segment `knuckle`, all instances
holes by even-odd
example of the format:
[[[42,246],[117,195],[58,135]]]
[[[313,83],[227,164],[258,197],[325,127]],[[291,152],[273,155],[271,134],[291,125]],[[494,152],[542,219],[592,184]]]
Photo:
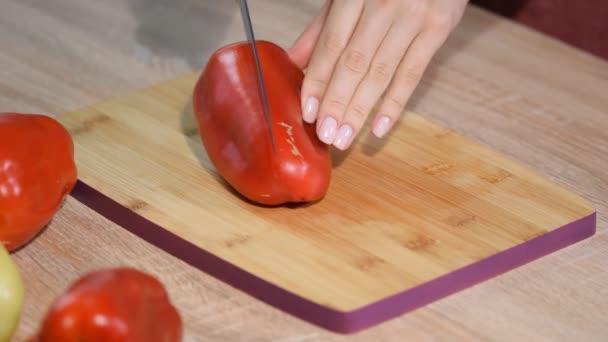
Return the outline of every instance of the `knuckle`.
[[[421,18],[427,15],[430,6],[428,1],[409,1],[405,6],[405,11],[413,18]]]
[[[368,111],[360,104],[354,104],[350,109],[347,114],[347,119],[352,122],[355,123],[364,122],[368,115]]]
[[[337,114],[339,113],[343,113],[346,107],[347,100],[346,102],[343,98],[337,97],[331,97],[327,99],[326,104],[327,107],[330,112],[333,112]]]
[[[374,82],[384,84],[388,83],[391,79],[393,74],[394,67],[390,64],[385,62],[379,62],[372,64],[369,74],[369,79]]]
[[[366,55],[360,51],[354,50],[348,50],[343,56],[341,60],[342,66],[353,73],[360,74],[364,73],[367,69],[367,64],[368,64]]]
[[[332,33],[328,33],[322,43],[323,48],[327,54],[333,57],[336,57],[340,55],[344,47],[344,42],[342,38],[337,35]]]
[[[428,20],[430,28],[434,30],[443,32],[447,32],[451,30],[455,24],[455,19],[453,15],[449,12],[445,11],[434,11],[429,13]]]
[[[374,3],[376,8],[385,8],[389,6],[393,3],[394,3],[394,0],[375,0]]]
[[[413,64],[405,67],[399,76],[398,83],[406,85],[412,85],[417,84],[422,77],[425,68],[421,65],[417,64]]]
[[[399,9],[398,8],[402,2],[401,0],[383,0],[385,1],[380,1],[381,7],[391,11],[391,13],[397,9]]]
[[[393,94],[395,95],[391,95],[388,99],[389,104],[395,109],[393,112],[399,112],[404,108],[405,108],[407,100],[406,100],[405,96],[398,94]]]
[[[311,78],[307,79],[306,86],[307,89],[313,89],[316,91],[321,91],[327,88],[329,82],[324,79],[315,77],[316,78]]]
[[[386,20],[387,17],[391,17],[395,9],[398,5],[399,1],[391,0],[376,0],[372,1],[370,7],[373,9],[371,14],[373,19],[382,20]]]
[[[410,92],[410,88],[403,84],[396,84],[390,91],[386,96],[383,101],[383,107],[387,108],[387,113],[395,113],[396,116],[404,109],[407,103],[409,96]]]

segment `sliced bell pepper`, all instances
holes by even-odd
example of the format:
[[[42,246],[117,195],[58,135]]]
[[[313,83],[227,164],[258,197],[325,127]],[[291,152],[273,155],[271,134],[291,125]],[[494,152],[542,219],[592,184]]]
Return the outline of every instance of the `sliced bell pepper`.
[[[56,120],[48,116],[36,114],[8,113],[0,113],[0,241],[10,252],[29,242],[47,225],[58,210],[65,196],[71,192],[77,180],[77,172],[73,156],[73,142],[67,130]]]
[[[38,334],[30,341],[35,342],[81,342],[179,342],[182,337],[182,322],[179,313],[171,303],[164,286],[155,278],[143,272],[130,268],[114,268],[95,271],[83,276],[72,284],[63,295],[54,302],[45,316]]]
[[[247,42],[236,43],[220,48],[210,58],[194,89],[193,96],[193,107],[201,139],[210,160],[221,177],[243,196],[256,203],[267,205],[278,205],[290,202],[310,202],[320,200],[326,193],[329,187],[332,164],[328,146],[318,139],[314,126],[303,121],[300,102],[300,91],[304,74],[292,61],[284,50],[275,44],[265,41],[257,41],[257,46],[267,92],[276,147],[274,155],[259,90],[258,81],[251,45]]]
[[[19,322],[23,306],[24,296],[23,282],[17,267],[13,262],[8,252],[4,246],[0,244],[0,342],[6,342],[10,341],[16,330]]]

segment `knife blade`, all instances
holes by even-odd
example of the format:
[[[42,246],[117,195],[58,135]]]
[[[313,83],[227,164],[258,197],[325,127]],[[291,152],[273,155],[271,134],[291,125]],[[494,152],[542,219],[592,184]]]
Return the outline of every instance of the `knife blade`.
[[[243,23],[247,38],[251,45],[258,78],[258,83],[267,125],[270,135],[273,152],[276,152],[276,148],[273,129],[266,90],[264,82],[262,70],[256,45],[256,43],[252,25],[248,7],[247,0],[240,0],[240,7]]]

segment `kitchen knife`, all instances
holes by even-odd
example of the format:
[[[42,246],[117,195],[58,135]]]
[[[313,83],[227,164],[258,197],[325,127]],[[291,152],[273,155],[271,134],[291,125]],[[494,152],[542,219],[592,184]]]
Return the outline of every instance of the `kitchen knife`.
[[[240,6],[242,18],[247,38],[251,44],[256,67],[260,92],[267,125],[270,135],[273,152],[276,152],[276,148],[270,113],[267,95],[264,82],[263,75],[256,44],[247,2],[246,0],[240,0]]]

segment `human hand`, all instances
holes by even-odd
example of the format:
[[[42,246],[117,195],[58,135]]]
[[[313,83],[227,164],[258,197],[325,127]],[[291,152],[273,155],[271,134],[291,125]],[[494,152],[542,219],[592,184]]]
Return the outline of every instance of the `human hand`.
[[[327,0],[319,14],[296,41],[288,52],[293,61],[301,68],[307,68],[301,92],[303,116],[304,121],[316,124],[317,133],[321,141],[343,150],[348,148],[361,129],[374,106],[379,103],[378,111],[372,123],[372,132],[378,137],[382,137],[388,132],[400,115],[433,56],[456,26],[462,17],[468,0]]]

